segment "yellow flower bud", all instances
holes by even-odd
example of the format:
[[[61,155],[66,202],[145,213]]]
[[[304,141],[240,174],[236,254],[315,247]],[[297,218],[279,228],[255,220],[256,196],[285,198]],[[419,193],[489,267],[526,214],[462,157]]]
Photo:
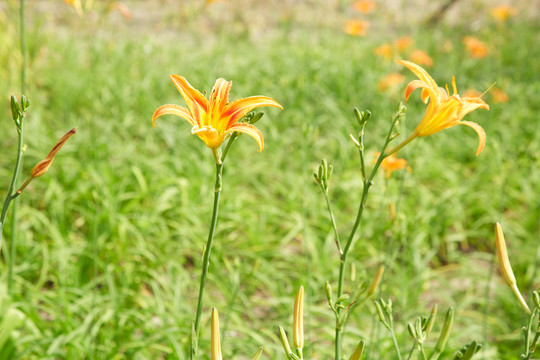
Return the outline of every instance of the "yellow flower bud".
[[[367,293],[368,297],[374,294],[380,283],[382,279],[383,273],[384,275],[384,265],[381,265],[378,270],[376,275],[369,287]]]
[[[509,259],[504,236],[503,231],[501,225],[497,222],[495,226],[496,248],[498,256],[501,273],[504,279],[507,284],[512,290],[518,300],[520,304],[526,312],[530,314],[530,310],[528,306],[520,293],[516,283],[516,279],[513,272]]]
[[[361,356],[362,356],[365,345],[365,344],[364,340],[361,340],[357,346],[355,350],[349,359],[350,360],[360,360]]]
[[[219,327],[219,317],[218,312],[216,308],[212,308],[211,323],[211,360],[222,360],[220,340]]]
[[[304,290],[303,286],[301,286],[296,296],[294,305],[293,326],[293,343],[295,348],[300,350],[303,348],[304,344],[303,316],[303,306]]]

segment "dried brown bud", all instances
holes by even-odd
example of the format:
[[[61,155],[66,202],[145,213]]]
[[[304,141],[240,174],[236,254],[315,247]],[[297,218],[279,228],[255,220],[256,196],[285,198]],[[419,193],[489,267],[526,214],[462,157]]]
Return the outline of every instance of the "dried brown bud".
[[[34,178],[44,175],[48,170],[52,163],[56,155],[61,148],[74,133],[75,135],[76,129],[74,128],[66,133],[54,146],[46,158],[35,165],[31,172],[31,177]]]

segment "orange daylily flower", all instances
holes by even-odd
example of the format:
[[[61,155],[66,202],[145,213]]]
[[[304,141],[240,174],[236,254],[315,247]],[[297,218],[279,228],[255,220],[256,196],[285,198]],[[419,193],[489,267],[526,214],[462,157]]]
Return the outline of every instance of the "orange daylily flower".
[[[366,14],[370,12],[375,9],[377,4],[373,1],[366,0],[362,0],[354,3],[353,6],[354,9],[362,13]]]
[[[469,53],[472,58],[483,58],[487,56],[488,54],[488,49],[486,44],[480,40],[474,37],[468,36],[463,37],[463,42]]]
[[[380,90],[382,91],[386,91],[386,90],[402,83],[405,81],[405,76],[399,73],[391,73],[381,80],[378,85]]]
[[[234,132],[244,133],[254,138],[259,146],[259,152],[263,150],[264,145],[262,133],[253,125],[238,122],[243,116],[257,107],[270,106],[284,109],[281,105],[271,98],[263,96],[253,96],[236,100],[231,103],[228,102],[228,95],[233,82],[221,78],[217,79],[210,96],[209,100],[197,90],[191,86],[184,77],[177,75],[171,75],[171,79],[189,107],[187,108],[174,104],[161,105],[153,114],[152,123],[155,128],[155,120],[163,115],[169,114],[176,115],[186,120],[193,126],[191,132],[199,137],[209,148],[216,150]]]
[[[408,36],[404,36],[394,41],[394,45],[399,52],[402,52],[406,50],[414,43],[414,39],[413,38]]]
[[[381,168],[385,173],[387,179],[391,177],[392,172],[397,170],[406,169],[407,167],[407,160],[401,158],[397,158],[397,157],[393,155],[389,155],[383,159],[380,165]],[[378,157],[381,156],[379,152],[374,153],[375,157],[374,162],[376,162]]]
[[[363,36],[366,34],[366,30],[370,27],[370,23],[366,21],[354,20],[350,20],[346,22],[345,28],[345,32],[350,35],[359,36]]]
[[[403,142],[386,153],[389,155],[397,151],[417,137],[424,137],[438,132],[456,125],[465,125],[474,129],[477,133],[479,137],[479,145],[476,154],[477,155],[483,150],[486,140],[486,136],[485,132],[481,126],[473,122],[462,120],[467,114],[479,108],[483,108],[489,111],[489,106],[479,97],[461,97],[458,95],[454,76],[452,79],[453,95],[449,96],[448,89],[440,88],[428,73],[421,66],[409,61],[399,61],[397,62],[406,67],[414,73],[420,79],[411,81],[408,85],[405,91],[405,97],[407,101],[413,91],[418,88],[422,88],[421,98],[424,103],[428,103],[424,117],[410,136]]]
[[[496,103],[506,103],[509,101],[509,97],[508,96],[503,90],[495,88],[496,89],[493,89],[491,93],[492,93],[493,102]]]
[[[433,61],[431,57],[425,52],[421,50],[414,50],[411,54],[410,56],[410,60],[415,63],[421,65],[423,65],[429,67],[433,66]]]
[[[374,53],[377,55],[389,60],[392,58],[393,51],[391,45],[387,43],[385,43],[380,46],[374,49]]]
[[[463,97],[481,97],[482,95],[483,94],[478,91],[473,89],[468,89],[463,93]]]
[[[494,7],[491,11],[491,15],[497,20],[501,22],[505,22],[507,19],[516,15],[518,10],[514,7],[507,5],[499,5],[501,6]]]

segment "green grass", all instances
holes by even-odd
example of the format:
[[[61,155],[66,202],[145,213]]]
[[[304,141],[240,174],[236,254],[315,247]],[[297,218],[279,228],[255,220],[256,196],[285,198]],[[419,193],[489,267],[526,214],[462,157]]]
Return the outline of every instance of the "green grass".
[[[221,209],[210,267],[201,334],[201,354],[209,354],[210,306],[220,308],[224,359],[248,359],[261,344],[268,359],[283,358],[275,327],[280,324],[290,328],[294,295],[302,283],[306,289],[306,357],[313,359],[333,358],[333,318],[323,293],[326,280],[337,286],[338,260],[323,197],[311,175],[323,157],[335,166],[329,189],[342,237],[350,231],[361,192],[358,155],[347,134],[359,131],[351,109],[371,109],[374,115],[366,129],[367,154],[379,149],[405,85],[383,94],[376,85],[387,73],[399,71],[410,81],[415,77],[400,65],[378,59],[371,51],[382,42],[413,34],[418,47],[428,51],[436,63],[429,71],[439,84],[449,83],[454,74],[461,92],[470,87],[482,91],[495,82],[510,95],[509,103],[493,104],[491,94],[484,95],[492,110],[474,112],[466,119],[480,123],[489,135],[485,151],[476,158],[477,137],[470,128],[458,127],[413,142],[399,155],[408,159],[412,172],[397,172],[388,182],[380,173],[370,195],[365,216],[350,256],[360,280],[370,280],[385,257],[387,242],[393,241],[381,296],[393,298],[400,343],[404,351],[411,343],[405,325],[437,303],[442,315],[448,306],[456,307],[456,320],[448,355],[473,338],[483,342],[485,290],[494,250],[493,222],[502,221],[519,287],[527,297],[539,286],[538,259],[540,172],[540,134],[538,122],[540,82],[540,49],[536,46],[539,27],[532,21],[512,21],[503,29],[486,19],[478,32],[464,26],[390,29],[361,38],[346,36],[339,27],[281,22],[259,38],[233,26],[233,35],[190,25],[179,29],[168,23],[135,31],[115,18],[99,22],[90,32],[68,20],[53,26],[44,19],[40,31],[29,31],[30,61],[28,95],[32,102],[26,121],[25,175],[63,133],[76,126],[77,133],[62,150],[47,175],[33,182],[20,198],[14,294],[8,302],[27,316],[24,324],[11,336],[17,359],[182,359],[195,308],[202,253],[211,213],[214,164],[211,152],[190,130],[188,123],[178,117],[160,117],[155,130],[151,125],[151,113],[163,103],[184,103],[168,77],[175,72],[185,76],[197,89],[209,91],[218,76],[233,81],[231,99],[258,94],[268,95],[282,104],[286,110],[268,109],[258,126],[265,135],[265,150],[258,154],[255,141],[244,135],[233,148],[226,165]],[[519,355],[524,314],[497,273],[493,276],[488,306],[488,342],[484,344],[484,359],[511,359]],[[0,24],[8,29],[0,38],[7,51],[0,54],[0,88],[5,100],[0,125],[0,183],[7,187],[15,158],[16,136],[6,99],[19,88],[16,26],[7,15]],[[345,334],[344,353],[348,356],[360,338],[372,339],[374,308],[370,303],[356,311]],[[469,59],[460,40],[465,35],[475,35],[490,44],[491,56],[480,60]],[[401,136],[410,133],[425,111],[416,92],[411,98]],[[383,328],[378,330],[381,340],[369,359],[389,359],[392,343]],[[397,223],[390,223],[388,205],[397,203]],[[11,230],[7,224],[3,253],[10,247]],[[0,283],[6,283],[7,267],[0,263]],[[445,39],[453,43],[453,50],[444,53]],[[438,334],[443,318],[441,314],[434,331]],[[347,278],[346,292],[354,286]],[[385,30],[386,21],[375,26]],[[437,338],[432,335],[428,349]]]

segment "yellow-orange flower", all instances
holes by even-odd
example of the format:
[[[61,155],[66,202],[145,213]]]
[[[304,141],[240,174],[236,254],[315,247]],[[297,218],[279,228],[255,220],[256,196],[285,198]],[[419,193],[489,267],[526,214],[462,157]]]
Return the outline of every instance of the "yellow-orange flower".
[[[254,96],[236,100],[231,103],[228,102],[228,95],[233,82],[221,78],[216,80],[209,100],[197,90],[190,85],[184,77],[177,75],[171,75],[171,79],[189,107],[187,108],[174,104],[167,104],[158,108],[153,115],[152,122],[155,127],[156,118],[168,114],[176,115],[186,120],[193,126],[191,132],[196,135],[210,148],[215,150],[234,132],[244,133],[254,138],[259,146],[259,152],[263,150],[264,144],[262,133],[254,125],[238,122],[243,116],[257,107],[270,106],[283,109],[281,105],[271,98],[263,96]]]
[[[412,37],[406,36],[404,37],[402,37],[394,41],[394,45],[399,52],[402,52],[406,50],[413,44],[414,40]]]
[[[463,93],[463,97],[481,97],[482,95],[483,94],[478,91],[473,89],[468,89]]]
[[[378,85],[380,90],[382,91],[386,91],[386,90],[402,83],[405,81],[405,76],[399,73],[391,73],[381,80]]]
[[[354,20],[350,20],[346,22],[345,28],[345,32],[348,34],[356,36],[363,36],[366,34],[366,30],[370,27],[370,23],[366,21]]]
[[[411,54],[410,56],[410,60],[415,63],[421,65],[423,65],[429,67],[433,66],[433,61],[431,57],[425,52],[421,50],[414,50]]]
[[[515,16],[517,13],[517,8],[507,5],[501,5],[491,9],[491,15],[497,20],[501,22],[505,22],[508,18]]]
[[[468,36],[463,37],[463,42],[468,51],[470,56],[473,58],[483,58],[487,56],[488,54],[488,49],[486,44],[480,40],[474,37]]]
[[[411,135],[403,142],[386,153],[391,154],[397,151],[417,137],[422,137],[427,136],[457,125],[465,125],[474,129],[477,133],[479,137],[479,143],[476,156],[485,148],[486,136],[485,132],[481,126],[473,122],[462,120],[467,114],[479,108],[483,108],[489,110],[489,106],[479,97],[460,97],[457,93],[457,89],[454,76],[452,79],[453,95],[450,96],[447,89],[440,88],[427,72],[423,68],[416,64],[409,61],[397,61],[401,64],[413,72],[420,79],[411,81],[406,88],[405,93],[405,97],[407,101],[413,91],[418,88],[422,88],[421,98],[424,103],[428,103],[425,115]]]
[[[380,46],[374,49],[374,53],[377,55],[382,57],[388,60],[390,60],[392,57],[393,52],[391,44],[385,43]]]
[[[392,172],[397,170],[406,169],[407,167],[407,160],[401,158],[397,158],[397,157],[393,155],[389,155],[383,159],[380,165],[381,168],[385,173],[387,179],[391,177]],[[381,156],[379,152],[374,153],[375,157],[374,162],[376,162],[378,157]]]
[[[509,101],[509,97],[508,96],[503,90],[499,89],[493,89],[491,93],[492,94],[493,102],[496,103],[506,103]]]
[[[373,1],[366,0],[362,0],[354,3],[353,6],[354,9],[362,13],[366,14],[370,12],[375,9],[377,4]]]

